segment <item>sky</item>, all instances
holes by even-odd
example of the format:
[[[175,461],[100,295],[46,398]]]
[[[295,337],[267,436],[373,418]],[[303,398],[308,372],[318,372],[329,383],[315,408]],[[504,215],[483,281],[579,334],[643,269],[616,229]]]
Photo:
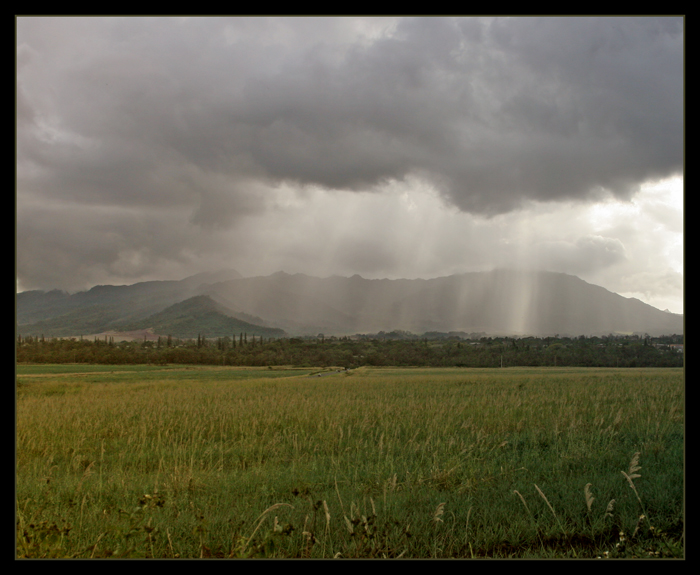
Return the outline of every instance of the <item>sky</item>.
[[[96,285],[183,278],[204,271],[235,269],[246,277],[278,272],[385,278],[426,278],[508,267],[568,273],[627,297],[635,297],[658,308],[683,314],[684,150],[684,21],[683,17],[20,17],[16,18],[16,290],[61,289],[74,293]]]

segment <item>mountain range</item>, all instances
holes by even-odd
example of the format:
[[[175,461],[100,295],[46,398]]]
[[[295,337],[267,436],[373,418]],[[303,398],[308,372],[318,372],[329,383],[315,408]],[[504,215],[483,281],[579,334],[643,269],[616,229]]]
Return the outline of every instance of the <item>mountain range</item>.
[[[659,335],[683,333],[684,316],[659,310],[634,298],[627,298],[586,282],[575,276],[561,273],[499,269],[487,272],[475,272],[430,279],[366,279],[359,276],[323,278],[280,272],[267,276],[244,278],[234,270],[200,274],[177,281],[154,281],[122,286],[96,286],[87,291],[71,294],[55,290],[22,292],[16,295],[16,325],[19,334],[61,337],[152,328],[155,333],[180,337],[214,337],[244,333],[274,338],[289,335],[344,335],[399,330],[420,334],[430,331],[480,333],[511,336],[639,334]]]

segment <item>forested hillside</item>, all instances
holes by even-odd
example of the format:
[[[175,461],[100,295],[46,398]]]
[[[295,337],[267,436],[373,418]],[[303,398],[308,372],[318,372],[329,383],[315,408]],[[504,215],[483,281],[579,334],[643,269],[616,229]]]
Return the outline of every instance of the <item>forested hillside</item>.
[[[207,296],[202,295],[193,297],[169,307],[144,319],[131,323],[121,324],[120,331],[133,331],[151,328],[157,334],[169,334],[174,337],[183,338],[190,338],[197,334],[207,337],[222,337],[226,334],[243,333],[265,337],[282,337],[286,335],[285,330],[257,325],[236,318],[234,312],[217,303]]]

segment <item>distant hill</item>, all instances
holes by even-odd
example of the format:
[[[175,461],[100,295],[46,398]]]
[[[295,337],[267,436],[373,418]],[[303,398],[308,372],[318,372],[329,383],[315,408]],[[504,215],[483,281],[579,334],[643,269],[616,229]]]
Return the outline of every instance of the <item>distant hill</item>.
[[[97,286],[88,291],[70,295],[61,291],[17,293],[17,327],[22,335],[70,336],[133,329],[152,328],[163,335],[181,333],[219,333],[226,335],[242,331],[263,335],[265,329],[281,329],[292,335],[344,335],[399,330],[420,334],[427,332],[482,332],[491,335],[601,335],[634,333],[656,335],[683,334],[683,316],[659,310],[633,298],[626,298],[567,274],[535,271],[499,270],[462,274],[426,280],[369,280],[358,276],[321,278],[280,272],[264,277],[244,278],[232,269],[220,272],[200,274],[178,281],[143,282],[128,286]],[[244,324],[257,327],[242,328]]]
[[[496,270],[489,272],[468,273],[427,280],[368,280],[359,276],[319,278],[299,274],[291,275],[280,272],[266,277],[238,279],[211,285],[205,292],[217,300],[245,312],[257,315],[293,333],[345,334],[400,330],[422,333],[430,331],[483,332],[494,335],[606,335],[612,333],[647,333],[651,335],[683,333],[683,316],[664,312],[635,299],[626,298],[567,274],[535,271]]]
[[[157,334],[166,334],[181,338],[195,338],[199,335],[210,337],[235,337],[242,333],[250,335],[279,338],[287,335],[282,329],[265,327],[249,323],[233,317],[234,313],[205,295],[192,297],[169,307],[140,321],[120,326],[122,331],[138,330],[150,328]]]
[[[66,292],[58,290],[52,290],[48,292],[36,290],[23,292],[16,295],[16,319],[18,324],[29,324],[48,319],[69,312],[78,307],[75,300],[71,300],[70,295]]]
[[[218,283],[223,281],[227,281],[233,279],[241,279],[243,276],[235,270],[229,269],[227,270],[221,270],[214,272],[204,272],[190,276],[180,281],[180,285],[189,287],[191,289],[199,289],[208,284]]]

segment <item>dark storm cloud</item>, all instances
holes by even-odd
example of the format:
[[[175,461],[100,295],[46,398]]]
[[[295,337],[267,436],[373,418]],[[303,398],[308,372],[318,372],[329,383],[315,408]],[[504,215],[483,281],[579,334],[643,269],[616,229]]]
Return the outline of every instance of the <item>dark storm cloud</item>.
[[[362,189],[387,179],[400,179],[413,172],[430,178],[454,204],[467,211],[489,213],[512,210],[524,199],[549,200],[590,197],[606,190],[620,196],[629,196],[643,180],[680,171],[682,158],[682,39],[679,19],[586,19],[570,18],[470,20],[421,18],[400,21],[395,35],[366,46],[349,49],[340,65],[332,66],[312,53],[291,62],[284,72],[247,87],[248,118],[256,118],[258,140],[251,149],[255,161],[271,176],[337,188]]]
[[[186,215],[174,213],[170,210],[163,210],[159,213],[145,212],[138,209],[120,209],[97,206],[82,207],[76,215],[76,205],[58,206],[52,203],[41,203],[19,206],[17,216],[18,221],[17,238],[18,249],[17,274],[26,289],[48,289],[57,288],[69,290],[81,289],[103,283],[131,283],[157,269],[157,263],[166,260],[184,260],[181,256],[183,243],[193,249],[199,242],[197,236],[185,228]],[[166,277],[152,279],[172,279]]]
[[[414,173],[430,179],[457,207],[471,212],[496,213],[511,210],[524,199],[549,200],[586,197],[604,189],[618,195],[628,194],[643,180],[680,171],[682,158],[682,20],[678,18],[421,18],[400,20],[393,34],[362,44],[335,43],[323,30],[342,27],[344,19],[78,19],[76,34],[87,34],[80,54],[65,48],[66,56],[50,74],[54,126],[85,141],[24,143],[22,150],[47,170],[56,193],[101,202],[160,202],[164,194],[179,202],[171,187],[188,165],[207,175],[294,181],[338,189],[363,190]],[[24,20],[19,25],[19,42],[33,42],[47,66],[51,64],[52,39],[63,41],[74,19]],[[24,77],[21,70],[18,81],[22,115],[32,118]],[[44,29],[49,38],[27,38],[35,26]],[[168,171],[170,178],[159,182],[154,174]],[[41,79],[34,77],[31,88],[38,89]],[[187,183],[178,192],[187,195]]]

